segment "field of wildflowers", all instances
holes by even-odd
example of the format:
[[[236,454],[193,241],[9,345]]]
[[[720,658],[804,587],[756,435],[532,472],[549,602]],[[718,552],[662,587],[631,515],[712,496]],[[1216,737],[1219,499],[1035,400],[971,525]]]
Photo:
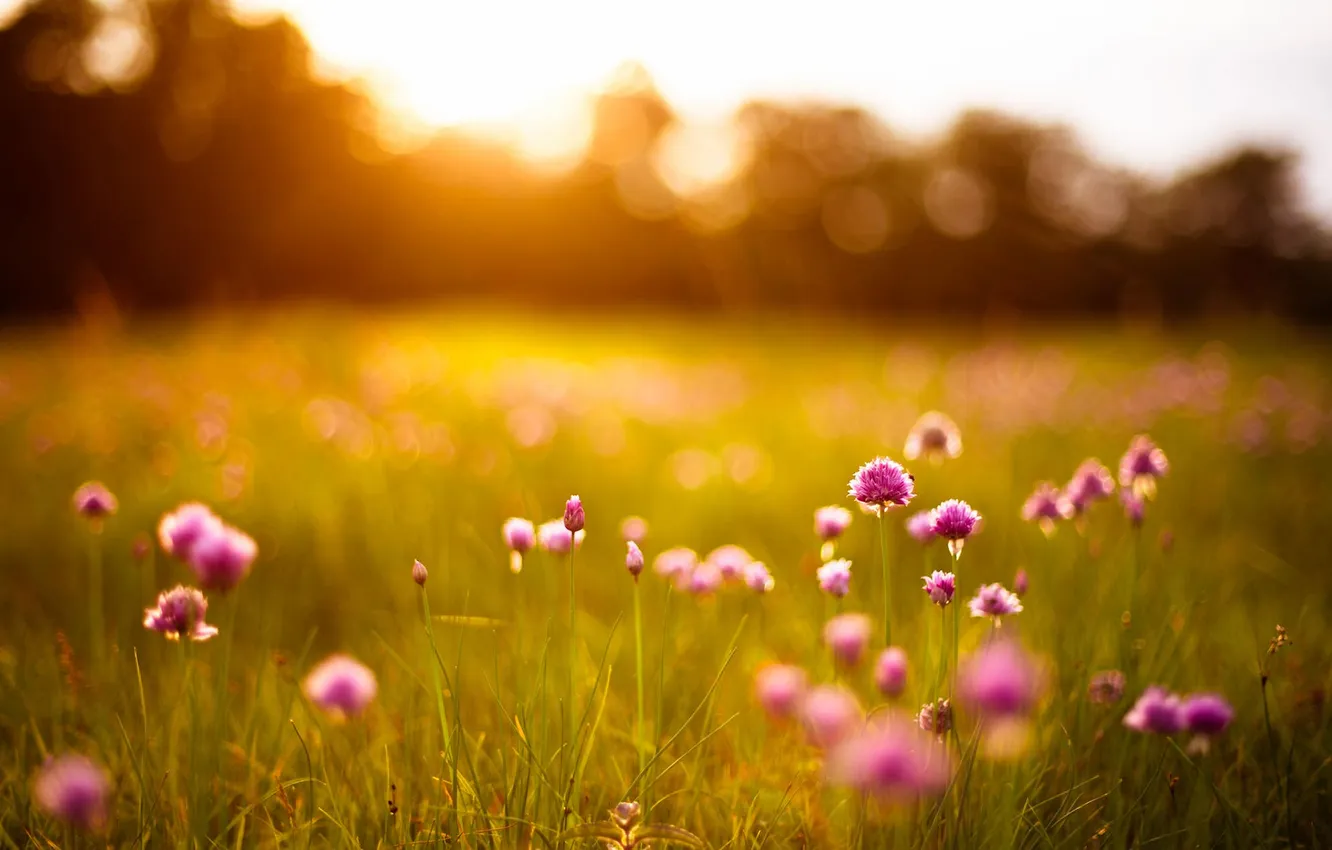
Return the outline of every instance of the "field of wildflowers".
[[[1223,328],[1176,334],[1035,331],[1008,341],[940,331],[768,323],[264,314],[119,329],[35,330],[0,342],[0,839],[5,847],[1014,847],[1314,847],[1331,845],[1327,532],[1332,518],[1324,477],[1332,467],[1332,353],[1283,329]]]

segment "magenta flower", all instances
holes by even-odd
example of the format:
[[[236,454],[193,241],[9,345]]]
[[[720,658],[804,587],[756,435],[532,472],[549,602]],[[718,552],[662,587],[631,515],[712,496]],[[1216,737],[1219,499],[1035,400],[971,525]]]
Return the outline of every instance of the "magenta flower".
[[[923,589],[928,595],[933,603],[941,607],[945,607],[952,602],[955,591],[955,577],[953,573],[935,570],[930,576],[922,577],[924,581]]]
[[[810,743],[824,749],[835,746],[863,723],[863,712],[854,695],[841,687],[824,685],[813,688],[805,696],[800,705],[800,717]]]
[[[960,698],[988,717],[1002,718],[1029,714],[1037,704],[1043,689],[1043,680],[1033,660],[1015,641],[1001,640],[988,643],[964,661],[958,670],[958,686]]]
[[[913,514],[906,522],[906,530],[911,537],[923,545],[929,545],[936,537],[934,525],[933,511],[925,510]]]
[[[837,615],[826,622],[823,632],[824,643],[829,647],[836,661],[846,667],[852,667],[859,663],[869,642],[872,623],[866,615],[855,613]]]
[[[303,690],[309,700],[323,710],[339,717],[359,715],[377,695],[377,683],[375,675],[369,668],[347,655],[335,654],[327,658],[312,669],[303,682]]]
[[[1184,728],[1193,733],[1209,737],[1220,734],[1229,726],[1234,717],[1234,710],[1223,697],[1214,693],[1201,693],[1187,696],[1183,701],[1181,717]]]
[[[1016,572],[1014,578],[1014,591],[1017,596],[1021,597],[1027,594],[1029,587],[1029,578],[1026,569],[1019,568]]]
[[[820,587],[824,592],[837,598],[844,598],[849,591],[849,586],[851,579],[851,562],[846,559],[837,559],[826,563],[819,567],[816,574]]]
[[[647,521],[640,516],[628,516],[622,522],[620,528],[622,539],[626,542],[633,542],[641,546],[646,538],[648,531]]]
[[[875,667],[874,676],[875,685],[881,694],[889,698],[895,698],[901,695],[906,686],[908,663],[906,652],[901,647],[889,646],[879,656]]]
[[[846,530],[852,522],[852,514],[842,506],[826,506],[816,509],[814,516],[814,529],[817,536],[824,541],[833,541],[840,537]]]
[[[790,665],[773,664],[760,668],[755,677],[755,694],[760,704],[771,718],[784,719],[794,717],[798,710],[807,687],[807,676],[804,670]]]
[[[525,519],[513,517],[506,520],[502,527],[502,537],[506,546],[510,549],[510,568],[515,574],[521,572],[523,555],[536,545],[536,530],[532,522]]]
[[[145,610],[144,627],[161,633],[170,640],[177,640],[185,636],[196,642],[205,641],[218,634],[218,629],[204,622],[208,603],[203,593],[197,589],[179,586],[159,594],[156,608]]]
[[[585,523],[585,512],[579,495],[572,495],[566,503],[563,521],[563,525],[569,532],[574,533],[583,530]]]
[[[687,590],[697,596],[706,596],[716,592],[722,587],[724,579],[719,568],[710,562],[705,561],[697,564],[688,576]]]
[[[973,617],[993,617],[996,626],[1000,624],[1000,617],[1018,613],[1024,610],[1019,596],[1005,589],[999,582],[981,586],[974,598],[967,603]]]
[[[428,575],[427,569],[423,563],[416,559],[413,564],[411,572],[413,581],[423,587],[427,581]]]
[[[1126,681],[1125,676],[1120,670],[1107,670],[1098,672],[1091,677],[1088,687],[1088,696],[1091,702],[1099,704],[1113,704],[1122,699]]]
[[[890,508],[906,506],[914,497],[914,477],[900,464],[885,457],[876,457],[859,468],[849,483],[849,495],[877,515]]]
[[[106,823],[106,800],[109,790],[109,784],[104,770],[90,759],[80,755],[66,754],[46,761],[35,777],[33,788],[33,798],[39,808],[55,818],[80,828],[90,830],[99,830]]]
[[[745,567],[754,561],[751,555],[739,545],[727,544],[713,550],[706,556],[705,560],[717,568],[725,581],[735,581],[741,579]]]
[[[949,552],[955,559],[959,557],[965,540],[976,531],[982,516],[963,501],[951,499],[941,504],[931,512],[932,531],[938,536],[948,540]]]
[[[108,488],[99,481],[89,481],[78,487],[73,495],[73,505],[76,512],[80,515],[91,520],[99,520],[116,513],[118,506],[118,501]]]
[[[1156,481],[1169,471],[1169,463],[1163,451],[1146,435],[1138,435],[1132,440],[1129,448],[1121,460],[1119,470],[1119,481],[1121,486],[1130,490],[1139,500],[1153,498],[1156,491]]]
[[[160,544],[165,552],[187,562],[193,548],[199,541],[212,536],[223,528],[223,522],[206,506],[197,502],[181,504],[175,510],[164,515],[158,524],[158,535]]]
[[[686,547],[674,547],[658,554],[653,563],[653,569],[657,574],[667,578],[675,578],[681,575],[687,575],[691,573],[698,562],[697,554],[693,550]]]
[[[536,531],[537,544],[542,550],[552,554],[568,554],[572,546],[580,548],[586,533],[582,530],[570,532],[561,520],[551,520],[538,527]]]
[[[945,414],[935,411],[929,411],[922,415],[910,430],[904,448],[904,457],[910,461],[923,457],[932,462],[936,463],[946,458],[950,459],[958,457],[963,452],[960,431],[954,421]]]
[[[249,535],[228,526],[222,526],[195,542],[190,548],[188,563],[205,589],[224,592],[235,587],[249,572],[257,553],[257,545]]]
[[[1056,520],[1072,518],[1074,511],[1074,506],[1050,481],[1044,481],[1037,484],[1036,488],[1023,505],[1021,516],[1026,521],[1036,521],[1047,538],[1054,534]]]
[[[923,731],[942,736],[952,729],[952,710],[950,700],[940,697],[936,702],[923,704],[916,717],[918,727]]]
[[[1085,512],[1093,502],[1105,499],[1114,493],[1114,480],[1109,471],[1098,459],[1091,458],[1079,465],[1066,489],[1067,498],[1072,506],[1074,515],[1079,515]]]
[[[1123,722],[1125,726],[1138,732],[1170,735],[1180,731],[1184,726],[1184,720],[1180,698],[1157,686],[1147,688],[1124,717]]]
[[[642,552],[637,543],[631,540],[627,542],[627,551],[625,561],[626,568],[636,582],[644,567],[644,557]]]
[[[912,725],[899,717],[891,716],[873,723],[863,731],[848,736],[832,750],[827,763],[827,776],[832,783],[895,801],[907,801],[923,795],[938,795],[947,788],[952,766],[948,753],[937,737],[922,734]]]
[[[775,580],[771,575],[766,565],[761,562],[753,561],[744,568],[743,579],[746,585],[756,593],[768,593],[775,587]]]

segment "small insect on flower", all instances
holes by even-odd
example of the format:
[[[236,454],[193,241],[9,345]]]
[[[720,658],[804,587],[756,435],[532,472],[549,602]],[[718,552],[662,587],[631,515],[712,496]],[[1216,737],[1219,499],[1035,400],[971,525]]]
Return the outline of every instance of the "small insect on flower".
[[[921,734],[915,725],[895,714],[875,720],[863,730],[847,737],[833,749],[828,758],[827,773],[830,782],[893,802],[907,802],[920,797],[940,794],[946,789],[952,770],[951,760],[942,742],[935,736]]]
[[[673,547],[658,554],[653,563],[653,571],[666,578],[674,579],[691,573],[698,562],[698,557],[695,551],[686,547]]]
[[[512,517],[505,521],[501,530],[503,541],[510,551],[510,567],[512,572],[516,574],[521,572],[523,556],[536,545],[536,531],[532,522],[522,518]]]
[[[257,546],[253,538],[237,529],[222,525],[195,542],[189,549],[188,563],[204,588],[224,592],[233,588],[248,574],[257,555]]]
[[[732,544],[726,544],[711,551],[704,560],[716,567],[725,581],[737,581],[742,578],[745,567],[754,561],[753,557],[742,547]]]
[[[814,529],[816,534],[822,541],[820,556],[821,561],[829,561],[835,553],[836,543],[852,522],[852,513],[841,506],[826,506],[816,509],[814,516]]]
[[[563,521],[564,526],[570,533],[576,533],[584,529],[585,523],[585,512],[579,495],[572,495],[566,503]]]
[[[879,655],[874,672],[874,683],[879,692],[885,697],[895,698],[901,695],[905,689],[907,680],[908,662],[905,650],[896,646],[889,646]]]
[[[954,421],[945,414],[937,411],[929,411],[922,415],[910,430],[904,446],[904,457],[910,461],[923,457],[936,465],[945,459],[954,459],[962,453],[962,443],[960,431]]]
[[[86,830],[98,830],[106,823],[106,798],[110,789],[105,771],[90,759],[80,755],[66,754],[46,761],[35,777],[33,785],[33,799],[39,808],[57,819]]]
[[[205,641],[217,635],[219,629],[204,622],[208,603],[200,590],[179,585],[158,595],[156,608],[145,610],[144,627],[159,632],[172,641],[186,637],[197,642]]]
[[[1073,505],[1066,496],[1061,493],[1052,482],[1044,481],[1037,484],[1035,490],[1024,503],[1021,514],[1023,521],[1036,521],[1047,539],[1054,534],[1056,521],[1071,518],[1074,513]]]
[[[627,549],[625,561],[626,568],[637,583],[637,581],[644,567],[644,556],[638,544],[634,540],[629,540],[626,545]]]
[[[1121,486],[1129,490],[1139,500],[1152,500],[1156,492],[1158,479],[1165,476],[1169,469],[1169,462],[1164,452],[1146,435],[1138,435],[1132,440],[1129,448],[1121,459],[1119,470],[1119,481]]]
[[[424,564],[418,560],[415,560],[411,569],[411,573],[413,581],[420,586],[424,587],[428,578],[428,571]]]
[[[1043,678],[1035,660],[1013,640],[998,640],[986,644],[961,663],[958,673],[958,688],[961,699],[988,717],[1009,717],[1029,714],[1035,707],[1043,691]]]
[[[914,477],[900,464],[885,457],[876,457],[859,468],[849,483],[849,495],[871,512],[878,516],[890,508],[906,506],[914,497]]]
[[[775,586],[775,580],[764,563],[756,561],[747,565],[744,570],[743,577],[745,584],[753,591],[761,594],[770,592]]]
[[[536,531],[537,544],[543,551],[553,554],[568,554],[571,547],[581,548],[585,535],[583,530],[570,532],[561,520],[551,520],[538,527]]]
[[[628,516],[622,522],[620,528],[622,539],[626,542],[633,542],[642,545],[648,533],[648,525],[644,518],[637,516]]]
[[[1152,686],[1147,688],[1124,717],[1123,724],[1128,728],[1139,732],[1169,735],[1179,732],[1184,726],[1181,700],[1160,686]]]
[[[87,519],[96,521],[116,513],[118,506],[118,501],[108,488],[99,481],[89,481],[78,487],[73,495],[73,507],[78,514]]]
[[[927,703],[922,706],[916,717],[918,727],[923,731],[942,736],[952,729],[952,713],[951,702],[946,698],[940,698],[933,703]]]
[[[1210,737],[1218,735],[1228,727],[1234,718],[1234,710],[1225,698],[1216,693],[1200,693],[1187,696],[1182,702],[1181,715],[1184,728],[1196,734]]]
[[[933,510],[927,510],[914,513],[904,524],[909,535],[922,545],[928,545],[937,538],[934,528]]]
[[[1124,693],[1126,679],[1124,674],[1118,670],[1108,670],[1095,673],[1091,678],[1088,687],[1088,697],[1091,702],[1099,704],[1112,704],[1121,700]]]
[[[923,589],[927,594],[933,603],[941,607],[945,607],[951,603],[955,593],[955,577],[953,573],[935,570],[930,576],[922,576],[924,583]]]
[[[849,586],[851,579],[851,562],[846,559],[837,559],[826,563],[819,567],[816,573],[820,588],[826,593],[837,598],[844,598],[849,591]]]
[[[772,664],[759,669],[755,676],[755,696],[767,714],[774,719],[784,719],[794,717],[807,688],[808,678],[804,669],[790,665]]]
[[[951,499],[942,503],[931,512],[931,523],[934,534],[948,541],[949,552],[955,559],[959,558],[965,540],[976,531],[981,520],[981,515],[962,500]]]
[[[1020,598],[999,583],[993,583],[980,587],[976,595],[967,603],[972,617],[992,617],[997,628],[1001,624],[1001,617],[1022,612],[1023,608]]]
[[[1090,458],[1079,465],[1065,491],[1075,516],[1081,516],[1096,501],[1105,499],[1114,493],[1114,480],[1109,471],[1098,459]]]
[[[851,692],[838,686],[824,685],[813,688],[806,694],[800,705],[800,717],[810,743],[817,747],[826,749],[835,745],[857,729],[863,723],[864,715],[859,703]]]
[[[161,518],[158,527],[159,542],[165,552],[178,558],[183,561],[188,561],[194,546],[202,540],[212,536],[223,529],[223,523],[207,506],[197,502],[190,502],[181,505]]]
[[[828,646],[837,662],[844,667],[852,667],[858,664],[868,645],[871,631],[871,622],[866,615],[855,613],[837,615],[826,622],[823,632],[824,643]]]
[[[303,682],[303,690],[309,700],[323,710],[339,718],[358,715],[367,707],[377,694],[377,682],[374,673],[367,667],[348,655],[336,654],[327,658],[312,669]]]

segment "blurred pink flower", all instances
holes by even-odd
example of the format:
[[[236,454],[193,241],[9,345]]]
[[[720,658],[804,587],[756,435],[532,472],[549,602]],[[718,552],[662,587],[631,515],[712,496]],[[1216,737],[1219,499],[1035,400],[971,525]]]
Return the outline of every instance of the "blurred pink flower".
[[[369,668],[347,655],[336,654],[327,658],[312,669],[303,682],[303,692],[318,707],[337,716],[359,715],[377,695],[377,683],[375,675]]]
[[[924,457],[935,464],[945,458],[951,459],[959,456],[963,450],[960,431],[954,421],[945,414],[937,411],[929,411],[922,415],[910,430],[904,448],[904,457],[909,461]]]

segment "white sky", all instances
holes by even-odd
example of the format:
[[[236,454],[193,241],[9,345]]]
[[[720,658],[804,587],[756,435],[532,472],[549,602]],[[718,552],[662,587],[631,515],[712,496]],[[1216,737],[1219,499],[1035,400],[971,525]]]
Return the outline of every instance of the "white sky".
[[[672,105],[688,117],[714,120],[751,96],[828,98],[865,104],[898,129],[923,134],[935,132],[966,106],[995,106],[1024,116],[1070,122],[1096,154],[1162,175],[1243,140],[1288,142],[1303,152],[1310,201],[1332,221],[1332,0],[798,0],[232,0],[242,10],[286,9],[301,24],[332,73],[366,76],[395,111],[435,125],[524,121],[527,135],[553,134],[551,118],[604,80],[625,59],[642,61]]]

